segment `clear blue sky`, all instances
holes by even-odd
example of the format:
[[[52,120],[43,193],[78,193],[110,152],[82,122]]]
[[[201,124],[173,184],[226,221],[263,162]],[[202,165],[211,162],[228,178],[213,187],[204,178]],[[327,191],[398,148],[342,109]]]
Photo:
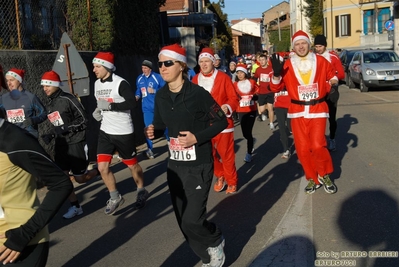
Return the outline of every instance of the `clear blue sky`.
[[[263,12],[269,9],[273,6],[285,1],[281,0],[224,0],[225,4],[225,8],[222,9],[224,13],[228,15],[228,21],[239,19],[250,18],[261,18]],[[211,2],[218,2],[218,0],[211,0]]]

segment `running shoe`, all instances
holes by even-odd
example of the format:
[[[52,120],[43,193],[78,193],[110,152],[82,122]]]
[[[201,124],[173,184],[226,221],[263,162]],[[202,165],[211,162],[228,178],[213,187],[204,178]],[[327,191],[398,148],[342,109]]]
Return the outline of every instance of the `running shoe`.
[[[313,194],[316,190],[317,189],[321,187],[321,185],[319,184],[316,185],[313,179],[309,179],[308,181],[308,185],[305,188],[305,192],[308,194]]]
[[[275,130],[275,128],[274,123],[269,123],[270,130],[273,130],[271,131]]]
[[[252,155],[248,153],[246,153],[246,155],[244,159],[244,161],[248,163],[252,161]]]
[[[267,120],[267,116],[264,114],[262,114],[261,117],[262,121],[266,121]]]
[[[106,204],[107,205],[105,211],[104,211],[106,215],[110,215],[114,214],[119,207],[123,205],[124,201],[124,199],[119,193],[119,198],[115,200],[109,199]]]
[[[224,189],[225,185],[225,180],[223,176],[222,176],[218,178],[217,179],[217,180],[215,184],[214,185],[214,191],[216,192],[220,192]]]
[[[147,157],[150,159],[154,159],[154,154],[151,149],[148,149],[146,152]]]
[[[286,150],[281,157],[283,159],[288,159],[289,158],[291,154],[289,150]]]
[[[79,208],[75,206],[71,206],[68,210],[63,216],[63,218],[68,219],[70,219],[78,215],[81,215],[83,212],[81,205]]]
[[[140,209],[144,207],[149,196],[149,194],[147,190],[144,190],[140,192],[137,195],[136,202],[135,207],[136,205],[136,209]]]
[[[324,189],[327,193],[332,194],[336,193],[337,189],[336,185],[332,182],[328,174],[323,177],[318,176],[318,180],[324,187]]]
[[[329,148],[327,148],[331,151],[335,151],[336,149],[336,144],[335,139],[329,139]]]
[[[221,243],[216,247],[210,247],[207,249],[208,253],[210,256],[210,263],[205,264],[205,266],[216,267],[222,267],[225,261],[225,256],[223,248],[224,248],[225,242],[224,238],[223,238]]]
[[[233,194],[237,192],[237,186],[235,185],[228,185],[227,189],[226,190],[226,194]]]

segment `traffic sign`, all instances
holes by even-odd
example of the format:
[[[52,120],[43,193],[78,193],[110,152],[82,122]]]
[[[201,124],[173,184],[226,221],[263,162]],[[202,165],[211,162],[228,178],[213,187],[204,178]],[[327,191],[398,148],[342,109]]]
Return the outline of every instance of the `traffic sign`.
[[[394,30],[394,22],[391,20],[389,20],[385,22],[385,26],[386,30],[390,31],[393,30]]]

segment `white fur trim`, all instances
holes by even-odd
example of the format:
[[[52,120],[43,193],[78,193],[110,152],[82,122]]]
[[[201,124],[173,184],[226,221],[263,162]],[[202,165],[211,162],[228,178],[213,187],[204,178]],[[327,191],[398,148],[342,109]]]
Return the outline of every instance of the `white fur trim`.
[[[41,80],[41,85],[45,85],[59,87],[61,84],[62,83],[58,81],[46,80]]]
[[[113,70],[111,71],[115,71],[116,69],[116,68],[113,63],[110,62],[100,58],[98,58],[94,57],[92,63],[95,64],[99,64],[107,68]]]
[[[306,41],[310,44],[311,44],[310,39],[305,36],[301,35],[297,36],[292,40],[292,45],[294,45],[296,41],[300,40],[304,40]]]
[[[186,56],[180,54],[174,51],[165,49],[166,50],[161,50],[159,54],[158,53],[158,58],[161,55],[163,55],[174,59],[181,62],[187,63],[187,60]]]
[[[8,75],[13,77],[19,81],[21,84],[22,82],[22,77],[18,74],[17,73],[12,71],[8,71],[6,74],[6,76]]]
[[[241,71],[245,73],[246,74],[248,74],[248,70],[245,68],[240,66],[236,68],[236,71]]]
[[[214,64],[216,60],[215,57],[211,54],[206,52],[202,52],[199,56],[199,60],[202,58],[206,57],[207,58],[211,59]]]

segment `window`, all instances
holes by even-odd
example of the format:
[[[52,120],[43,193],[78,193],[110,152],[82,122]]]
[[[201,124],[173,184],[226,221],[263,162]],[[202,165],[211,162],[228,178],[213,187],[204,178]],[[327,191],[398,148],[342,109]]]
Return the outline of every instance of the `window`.
[[[390,12],[389,8],[381,8],[383,9],[379,9],[378,18],[378,33],[382,33],[385,28],[385,22],[389,20],[390,18]]]
[[[390,19],[390,9],[388,8],[381,8],[383,9],[378,9],[377,14],[374,9],[370,10],[365,10],[363,14],[363,24],[364,34],[373,33],[382,33],[385,29],[385,22]]]
[[[327,18],[326,17],[324,18],[323,29],[324,34],[326,37],[328,33],[327,30],[327,24],[328,26],[327,22]]]
[[[375,25],[374,20],[375,22],[374,10],[366,10],[364,11],[363,20],[363,24],[364,34],[366,35],[369,33],[374,33],[375,31]]]
[[[343,15],[335,16],[335,21],[336,37],[351,36],[351,18],[350,14],[346,14],[348,15]]]

